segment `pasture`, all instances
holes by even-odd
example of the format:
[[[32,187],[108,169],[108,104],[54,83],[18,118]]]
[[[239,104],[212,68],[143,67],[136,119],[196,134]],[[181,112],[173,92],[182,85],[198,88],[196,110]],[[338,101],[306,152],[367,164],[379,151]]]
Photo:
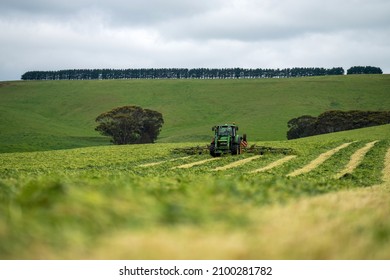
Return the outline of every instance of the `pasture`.
[[[100,114],[116,107],[127,105],[135,105],[161,112],[165,121],[157,143],[209,142],[211,137],[210,128],[215,124],[235,121],[241,128],[240,132],[248,135],[250,141],[268,141],[285,140],[288,120],[306,114],[316,116],[328,110],[390,110],[390,75],[349,75],[347,76],[334,76],[281,79],[180,80],[131,80],[75,81],[21,81],[0,83],[0,152],[38,151],[108,145],[110,141],[93,130],[97,126],[94,120]]]
[[[350,75],[290,79],[224,80],[125,80],[83,81],[21,81],[0,83],[0,259],[390,259],[390,125],[386,125],[286,141],[287,120],[306,114],[317,115],[328,110],[390,110],[390,75]],[[116,146],[94,131],[96,115],[123,105],[136,105],[162,112],[165,122],[157,144]],[[246,153],[241,155],[213,158],[207,154],[190,155],[177,152],[176,148],[204,146],[210,142],[212,125],[235,121],[240,127],[240,133],[247,133],[249,144],[274,148],[263,154]]]
[[[203,142],[185,143],[162,143],[142,145],[87,147],[74,149],[0,154],[0,258],[5,259],[389,259],[390,253],[390,126],[386,125],[288,141],[256,141],[258,145],[293,149],[291,154],[267,153],[260,155],[246,154],[213,159],[208,155],[188,155],[171,153],[174,148],[205,144]]]

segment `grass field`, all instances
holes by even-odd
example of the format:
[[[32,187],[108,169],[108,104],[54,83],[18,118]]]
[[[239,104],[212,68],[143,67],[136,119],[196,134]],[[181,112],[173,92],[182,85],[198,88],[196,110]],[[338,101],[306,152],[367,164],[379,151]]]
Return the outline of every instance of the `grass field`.
[[[258,141],[257,145],[290,148],[294,151],[289,155],[275,153],[253,158],[253,154],[223,157],[210,161],[210,155],[184,155],[171,153],[173,148],[205,143],[163,143],[144,145],[91,147],[63,150],[0,154],[0,259],[7,259],[390,259],[390,125],[380,126],[289,141]],[[311,170],[292,176],[287,175],[311,165],[316,165]],[[338,173],[348,168],[348,172],[337,178]],[[266,167],[263,171],[251,172]]]
[[[222,80],[118,80],[86,81],[35,81],[1,82],[0,87],[0,152],[33,151],[85,147],[109,144],[109,140],[99,135],[94,129],[96,125],[94,121],[97,115],[118,106],[129,105],[137,105],[159,111],[163,114],[165,122],[158,143],[209,141],[211,136],[211,126],[223,122],[236,122],[243,133],[247,133],[250,141],[285,140],[288,120],[306,114],[317,115],[327,110],[335,109],[346,110],[390,110],[390,75],[350,75],[286,79]]]
[[[0,259],[390,259],[390,125],[379,126],[287,141],[285,137],[288,119],[306,114],[317,115],[327,110],[390,110],[390,75],[358,75],[284,79],[235,80],[151,80],[2,82],[0,88]],[[94,131],[94,118],[101,113],[121,105],[137,105],[162,112],[166,121],[157,144],[116,146]],[[212,135],[211,127],[217,123],[237,121],[241,133],[248,133],[249,143],[292,151],[287,154],[280,153],[250,154],[213,158],[206,154],[188,155],[173,152],[174,148],[208,144]]]

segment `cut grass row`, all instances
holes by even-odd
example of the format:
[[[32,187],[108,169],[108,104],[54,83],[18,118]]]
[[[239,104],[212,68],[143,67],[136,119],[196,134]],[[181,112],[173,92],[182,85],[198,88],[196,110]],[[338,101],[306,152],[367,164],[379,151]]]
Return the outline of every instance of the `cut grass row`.
[[[348,142],[340,145],[323,153],[306,165],[293,171],[285,176],[293,177],[308,173],[318,167],[341,150],[346,148],[352,144],[352,142]],[[364,156],[371,150],[378,141],[378,140],[367,143],[364,147],[360,148],[353,153],[349,161],[345,166],[344,169],[333,176],[337,179],[345,176],[349,176],[358,166],[364,160]],[[185,169],[197,166],[207,165],[209,163],[222,158],[208,158],[195,161],[193,159],[197,157],[186,156],[163,161],[154,162],[138,165],[142,167],[149,167],[180,160],[189,160],[192,162],[171,167],[171,169]],[[232,157],[228,160],[232,162],[222,166],[218,166],[208,170],[213,171],[221,171],[235,168],[248,163],[254,160],[259,160],[255,162],[262,164],[261,155],[254,155],[256,156]],[[258,173],[272,170],[297,157],[296,155],[291,155],[280,158],[276,157],[277,159],[267,165],[254,170],[249,171],[249,173]],[[340,161],[339,156],[338,159]]]
[[[153,146],[147,145],[140,145],[124,149],[119,147],[107,147],[106,151],[112,155],[103,157],[94,153],[94,148],[88,149],[50,152],[24,153],[4,155],[0,158],[3,164],[2,172],[3,176],[17,174],[40,174],[51,173],[56,174],[76,172],[88,173],[88,171],[109,172],[124,171],[128,174],[147,176],[152,175],[175,175],[174,169],[185,169],[197,166],[197,171],[226,171],[221,174],[236,173],[230,169],[237,169],[239,173],[259,173],[263,168],[269,173],[271,172],[276,175],[287,175],[291,177],[312,171],[329,159],[336,153],[341,153],[340,150],[345,149],[341,157],[336,157],[338,164],[331,162],[331,166],[325,167],[321,173],[333,167],[333,172],[342,172],[345,177],[351,172],[341,171],[343,167],[347,168],[351,163],[348,157],[354,157],[357,148],[364,150],[364,154],[370,151],[374,143],[367,143],[368,147],[358,148],[366,143],[362,141],[357,141],[353,144],[349,143],[342,143],[338,146],[338,142],[330,143],[319,149],[313,145],[315,151],[308,154],[303,150],[299,151],[297,156],[284,158],[283,155],[270,155],[250,157],[245,155],[211,159],[208,155],[177,157],[172,157],[168,151],[170,145],[162,144]],[[151,167],[143,170],[136,167]],[[269,167],[280,167],[275,171]],[[353,169],[357,167],[358,162],[354,164]],[[145,150],[138,153],[139,148]],[[350,144],[352,149],[346,149]],[[328,149],[333,145],[334,149]],[[170,146],[177,146],[177,143]],[[318,155],[317,151],[322,152]],[[221,161],[213,162],[218,159]],[[47,159],[50,154],[50,160]],[[163,149],[160,147],[168,147]]]

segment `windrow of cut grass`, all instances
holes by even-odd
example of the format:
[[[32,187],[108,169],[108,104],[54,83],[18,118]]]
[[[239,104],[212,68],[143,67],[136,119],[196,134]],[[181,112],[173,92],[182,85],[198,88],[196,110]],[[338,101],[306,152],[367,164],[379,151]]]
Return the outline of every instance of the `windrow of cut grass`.
[[[288,161],[293,159],[296,158],[296,155],[290,155],[282,158],[278,159],[275,161],[263,167],[259,168],[255,170],[250,171],[250,173],[254,173],[263,172],[270,170],[279,166],[282,165]]]
[[[364,158],[364,157],[373,147],[378,141],[376,141],[378,140],[367,143],[363,148],[358,149],[353,155],[352,154],[350,160],[343,170],[338,173],[335,177],[338,178],[342,178],[340,177],[346,176],[354,171]]]
[[[13,153],[0,154],[0,259],[33,259],[136,258],[140,259],[213,258],[243,259],[276,258],[282,259],[343,258],[361,259],[372,258],[390,258],[390,236],[388,179],[384,175],[389,169],[389,125],[379,127],[289,141],[259,142],[260,145],[293,149],[295,157],[263,172],[250,172],[270,165],[286,157],[282,154],[265,154],[250,161],[251,155],[228,156],[209,161],[210,155],[181,156],[170,152],[177,147],[185,147],[189,143],[95,147],[45,152]],[[328,150],[350,142],[349,146],[340,150],[310,172],[292,178],[285,175],[301,168]],[[337,179],[333,176],[344,169],[354,153],[372,141],[378,141],[365,155],[350,174]],[[214,171],[217,167],[230,166],[240,160],[243,164],[223,170]],[[189,164],[193,165],[187,168],[173,168]]]
[[[332,156],[339,151],[347,147],[352,143],[350,142],[346,143],[344,143],[337,147],[333,149],[326,151],[327,152],[321,154],[316,158],[308,164],[303,167],[288,174],[287,176],[294,177],[311,171],[316,168]]]

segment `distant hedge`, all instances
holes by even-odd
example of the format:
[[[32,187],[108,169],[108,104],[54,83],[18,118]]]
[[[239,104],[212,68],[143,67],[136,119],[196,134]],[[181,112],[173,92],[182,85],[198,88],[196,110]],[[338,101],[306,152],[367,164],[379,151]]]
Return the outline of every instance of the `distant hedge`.
[[[315,76],[336,75],[343,75],[345,72],[342,67],[337,67],[329,69],[315,67],[294,67],[296,68],[274,69],[264,69],[258,68],[254,69],[242,68],[196,68],[192,69],[182,68],[152,68],[130,69],[75,69],[52,71],[28,71],[21,76],[21,80],[84,80],[107,79],[224,79],[279,78]]]
[[[356,66],[352,67],[347,70],[347,74],[383,74],[383,72],[380,67],[366,66]]]
[[[276,78],[307,77],[314,76],[339,75],[344,75],[346,71],[341,67],[335,67],[327,69],[320,67],[297,67],[280,69],[244,68],[235,67],[237,68],[194,68],[190,69],[186,68],[144,68],[122,69],[72,69],[52,71],[28,71],[21,76],[21,80],[88,80],[111,79],[241,79]],[[347,74],[383,74],[382,70],[378,67],[368,66],[353,66],[347,70]]]
[[[321,114],[317,117],[306,115],[291,119],[287,124],[289,129],[287,133],[287,139],[293,139],[310,136],[335,132],[354,129],[386,124],[390,124],[390,111],[345,111],[331,110],[333,111],[328,111]]]

